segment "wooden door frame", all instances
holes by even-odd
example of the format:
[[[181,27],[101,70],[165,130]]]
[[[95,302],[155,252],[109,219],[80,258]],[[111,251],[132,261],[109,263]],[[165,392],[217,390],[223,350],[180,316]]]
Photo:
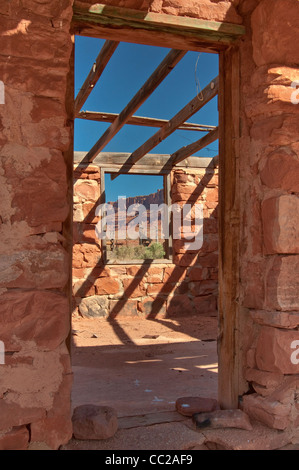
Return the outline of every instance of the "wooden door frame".
[[[72,34],[157,46],[218,53],[220,66],[219,109],[219,128],[220,132],[219,145],[219,273],[218,332],[218,361],[219,365],[218,384],[218,397],[221,408],[226,409],[238,408],[239,382],[239,357],[240,345],[237,336],[239,312],[238,307],[239,257],[240,210],[239,205],[239,115],[240,103],[239,80],[240,58],[238,40],[246,32],[242,26],[168,15],[142,12],[121,8],[104,6],[96,12],[83,11],[75,5],[72,26]]]

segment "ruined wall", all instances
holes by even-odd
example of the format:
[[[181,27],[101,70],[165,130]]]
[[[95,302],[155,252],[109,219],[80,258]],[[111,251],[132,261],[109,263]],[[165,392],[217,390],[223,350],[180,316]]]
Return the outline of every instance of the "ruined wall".
[[[70,378],[69,355],[65,343],[69,330],[69,298],[67,290],[67,271],[70,264],[70,249],[66,240],[70,209],[68,196],[72,184],[66,157],[71,145],[66,111],[68,107],[67,84],[72,45],[69,30],[72,13],[72,0],[13,0],[0,3],[0,70],[5,89],[5,103],[0,103],[1,153],[0,185],[1,223],[0,338],[6,346],[5,365],[0,364],[0,449],[25,448],[37,441],[56,448],[70,438]],[[293,81],[298,81],[298,0],[114,0],[120,6],[193,17],[246,24],[247,34],[240,44],[241,60],[241,77],[240,196],[241,208],[240,285],[238,303],[246,332],[241,335],[238,346],[246,353],[243,372],[254,392],[243,397],[244,409],[270,426],[285,430],[298,428],[298,365],[290,361],[290,343],[298,338],[299,251],[298,246],[298,105],[291,101],[294,91]]]
[[[298,356],[291,343],[299,340],[299,224],[299,141],[298,137],[299,121],[299,106],[297,98],[295,81],[299,82],[299,54],[295,44],[298,37],[299,3],[295,0],[263,0],[259,2],[240,2],[239,12],[244,12],[248,36],[241,46],[241,115],[242,129],[240,153],[241,248],[240,257],[240,315],[244,330],[240,337],[240,347],[246,351],[243,373],[250,385],[251,394],[243,396],[244,409],[251,415],[271,427],[282,430],[297,429],[299,422],[299,405],[298,401],[299,371]]]
[[[172,195],[172,202],[181,205],[188,203],[192,206],[202,203],[203,209],[203,244],[200,250],[186,251],[184,240],[173,240],[173,263],[168,264],[126,265],[104,265],[101,250],[101,241],[97,239],[95,228],[99,218],[95,217],[95,209],[100,197],[100,172],[97,166],[91,165],[83,170],[75,169],[74,200],[74,237],[73,260],[73,281],[74,313],[86,317],[117,317],[135,318],[176,317],[192,315],[217,315],[218,273],[218,219],[217,215],[218,199],[218,168],[210,168],[178,170],[173,172],[171,189]]]
[[[72,47],[69,26],[72,15],[71,1],[23,1],[14,0],[0,3],[0,79],[4,85],[4,99],[0,106],[0,267],[0,340],[4,342],[5,352],[5,365],[0,364],[0,449],[25,449],[30,444],[32,448],[38,442],[51,448],[56,448],[71,437],[72,432],[70,418],[70,396],[72,379],[69,354],[66,343],[70,327],[70,309],[67,289],[70,258],[63,226],[68,217],[71,207],[67,197],[71,187],[68,183],[65,155],[71,144],[71,134],[67,122],[66,104],[69,63]]]

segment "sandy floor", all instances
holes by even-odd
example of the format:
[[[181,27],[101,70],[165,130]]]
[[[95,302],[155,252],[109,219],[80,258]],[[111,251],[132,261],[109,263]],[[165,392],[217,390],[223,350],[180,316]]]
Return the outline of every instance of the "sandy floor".
[[[176,399],[183,396],[200,396],[217,398],[217,352],[216,348],[217,318],[201,317],[192,318],[150,320],[120,320],[108,322],[102,319],[86,319],[78,318],[73,320],[73,361],[74,381],[72,401],[74,407],[81,404],[91,403],[112,406],[116,409],[119,417],[140,415],[146,413],[161,412],[174,410]]]
[[[86,320],[77,318],[73,320],[73,369],[74,373],[73,406],[89,403],[114,406],[118,415],[118,430],[112,438],[105,440],[82,440],[71,439],[69,443],[61,447],[62,450],[190,450],[229,449],[257,450],[276,449],[290,444],[286,435],[283,439],[280,431],[272,430],[257,422],[253,422],[253,431],[238,429],[206,429],[200,433],[193,429],[191,418],[186,418],[175,411],[175,402],[177,398],[185,396],[199,396],[217,398],[217,352],[216,348],[217,318],[202,317],[184,318],[173,320],[133,320],[109,322],[99,319]]]

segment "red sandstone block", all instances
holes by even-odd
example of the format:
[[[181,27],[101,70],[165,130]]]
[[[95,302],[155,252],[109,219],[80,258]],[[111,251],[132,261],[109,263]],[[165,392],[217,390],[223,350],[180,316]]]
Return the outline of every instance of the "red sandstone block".
[[[12,350],[19,350],[20,346],[18,340],[23,341],[34,341],[38,347],[48,350],[53,350],[67,338],[70,327],[66,312],[69,310],[68,299],[61,294],[49,291],[9,291],[4,293],[0,296],[1,304],[1,314],[0,319],[1,339],[4,343],[7,351]]]
[[[198,202],[200,203],[202,201],[203,197],[203,192],[199,192],[193,192],[192,194],[184,193],[172,192],[172,201],[173,203],[177,203],[179,204],[180,202],[185,204],[188,203],[192,204],[193,203]]]
[[[112,266],[109,268],[109,272],[112,277],[118,277],[124,275],[126,275],[127,271],[127,270],[126,266]],[[104,271],[108,270],[107,269],[106,267]]]
[[[179,254],[183,254],[187,253],[190,254],[195,253],[193,254],[198,254],[198,247],[192,249],[192,244],[194,241],[194,239],[190,240],[176,239],[174,240],[173,241],[173,249],[175,253]]]
[[[207,188],[209,189],[205,189],[204,193],[205,199],[211,202],[218,202],[218,196],[219,198],[218,192],[218,188]]]
[[[112,278],[106,277],[101,277],[101,278],[95,281],[95,287],[97,296],[98,295],[103,295],[116,294],[120,291],[120,286],[118,280]]]
[[[190,281],[200,281],[204,279],[203,274],[203,268],[199,267],[193,267],[189,272],[188,274]]]
[[[254,262],[243,263],[245,264],[241,268],[241,282],[243,286],[244,292],[244,297],[243,306],[249,308],[262,309],[264,305],[264,298],[265,294],[264,289],[264,283],[260,281],[265,277],[265,267],[262,263]]]
[[[279,373],[271,372],[267,372],[263,370],[262,371],[254,368],[247,368],[245,372],[245,378],[250,382],[255,382],[266,388],[276,388],[282,383],[284,378],[283,374]]]
[[[283,312],[275,311],[255,310],[251,310],[250,314],[253,320],[257,323],[261,325],[276,327],[276,328],[293,329],[297,328],[299,325],[299,312]]]
[[[65,163],[61,152],[53,151],[53,155],[48,155],[49,161],[45,160],[26,177],[18,181],[17,170],[11,169],[11,178],[14,172],[14,189],[13,206],[15,209],[15,213],[12,218],[12,222],[26,220],[29,225],[34,227],[53,222],[63,222],[66,218],[70,209],[66,199],[67,189],[66,174]],[[38,151],[34,151],[38,157]],[[41,159],[43,154],[39,152]],[[30,161],[30,155],[27,160]]]
[[[46,411],[44,408],[36,406],[28,407],[23,407],[13,401],[7,402],[3,397],[0,401],[0,413],[1,417],[0,428],[0,432],[5,433],[9,429],[16,427],[22,426],[45,417]]]
[[[256,352],[256,359],[257,365],[260,370],[285,374],[298,374],[299,347],[297,346],[293,347],[296,341],[299,341],[299,336],[298,331],[288,330],[282,330],[265,326],[261,328],[257,343]]]
[[[159,275],[163,274],[164,266],[152,266],[154,267],[149,267],[147,271],[148,275]]]
[[[178,183],[173,185],[172,190],[173,194],[177,193],[178,194],[186,194],[190,195],[193,194],[197,194],[201,192],[202,188],[198,187],[198,185],[194,183],[190,182],[185,182],[187,183]]]
[[[205,218],[203,222],[203,233],[206,234],[212,234],[210,233],[217,234],[218,232],[218,219],[211,217],[209,218]]]
[[[186,293],[181,295],[175,295],[167,299],[167,316],[172,317],[182,317],[195,314],[194,309],[192,302]]]
[[[84,221],[87,223],[92,223],[97,224],[100,219],[100,218],[95,215],[96,207],[97,209],[97,204],[96,204],[92,202],[86,202],[82,203],[82,210],[84,218]]]
[[[191,282],[189,285],[189,289],[191,294],[195,296],[200,296],[204,295],[213,294],[217,295],[218,291],[218,282],[214,280],[201,280],[199,281]]]
[[[198,314],[204,314],[202,315],[214,313],[213,314],[217,315],[217,297],[214,295],[202,295],[204,296],[199,296],[194,298],[193,301],[195,309],[195,313]]]
[[[298,63],[298,51],[296,47],[296,43],[293,39],[292,31],[297,27],[299,20],[298,3],[291,0],[280,0],[274,3],[269,0],[265,0],[257,6],[252,15],[251,23],[253,30],[253,56],[256,64],[259,66],[270,64],[291,64]],[[265,30],[264,26],[264,18],[267,18],[267,26]],[[288,25],[287,32],[284,26],[286,23]]]
[[[267,397],[262,397],[256,394],[251,394],[249,395],[243,395],[243,410],[251,417],[263,423],[267,426],[271,428],[282,430],[286,429],[290,422],[291,404],[286,405],[278,402],[279,401],[272,401]]]
[[[77,297],[86,297],[95,295],[95,287],[94,282],[88,279],[88,278],[86,279],[82,279],[78,281],[76,281],[73,285],[72,291],[74,296]]]
[[[98,239],[96,232],[96,225],[94,224],[82,224],[83,226],[82,237],[80,241],[82,244],[82,242],[90,243],[94,243],[99,240]]]
[[[100,191],[99,186],[97,182],[92,180],[77,180],[77,181],[74,185],[74,195],[78,197],[80,200],[85,201],[91,201],[95,203],[99,201],[100,193]]]
[[[173,291],[174,291],[176,287],[175,284],[171,283],[155,283],[157,284],[148,285],[147,289],[147,293],[148,295],[159,294],[168,294]]]
[[[146,292],[143,280],[138,280],[137,278],[135,279],[123,279],[124,295],[124,297],[128,298],[132,298],[144,296]]]
[[[160,316],[165,317],[166,313],[166,300],[157,296],[158,297],[152,298],[154,297],[148,297],[138,303],[138,310],[143,313],[146,317],[151,318],[156,318],[157,316],[162,317]]]
[[[139,277],[143,277],[146,272],[152,273],[150,270],[154,268],[148,268],[144,266],[140,265],[141,266],[127,266],[127,274],[130,276]],[[157,269],[156,267],[155,269]]]
[[[219,183],[219,179],[218,175],[213,175],[206,185],[209,188],[218,187]]]
[[[176,267],[166,267],[164,272],[163,281],[164,282],[170,282],[170,283],[182,281],[186,276],[186,272],[187,272],[186,268],[178,266],[174,266]]]
[[[0,450],[26,450],[28,446],[29,438],[29,432],[26,426],[21,426],[13,428],[6,433],[2,435],[0,433]]]
[[[231,410],[216,410],[208,412],[194,414],[192,418],[195,428],[199,430],[207,428],[235,428],[244,429],[250,431],[253,429],[248,415],[239,409],[235,409]]]
[[[262,182],[270,188],[280,188],[283,190],[291,192],[299,192],[299,161],[296,153],[286,146],[282,148],[274,151],[268,156],[260,173]]]
[[[70,400],[72,381],[72,374],[68,374],[63,376],[57,392],[55,393],[53,401],[53,406],[42,419],[31,422],[31,443],[44,443],[52,449],[57,450],[62,445],[67,443],[71,439],[72,435],[71,406]]]
[[[181,266],[187,267],[195,265],[197,262],[198,264],[198,253],[187,253],[183,254],[175,254],[174,257],[174,264]]]
[[[84,267],[89,267],[93,268],[98,265],[101,259],[101,252],[100,248],[97,244],[79,243],[73,246],[73,267],[79,268]]]
[[[201,248],[201,252],[211,253],[214,252],[218,252],[219,243],[218,238],[218,234],[208,234],[203,236],[203,244]]]
[[[137,301],[135,300],[127,299],[129,300],[123,299],[121,300],[111,300],[110,303],[110,307],[109,311],[110,311],[109,317],[113,319],[114,318],[136,318],[142,316],[143,316],[137,308]]]
[[[277,256],[268,260],[268,270],[266,279],[265,308],[267,310],[275,310],[290,311],[299,310],[299,298],[298,294],[299,290],[299,255],[293,255],[291,256]]]
[[[0,263],[2,267],[2,273],[0,287],[22,288],[57,289],[63,289],[68,279],[68,255],[64,248],[59,243],[37,243],[36,245],[22,251],[15,251],[13,255],[9,256],[5,255],[0,256]]]
[[[174,184],[179,183],[187,183],[189,180],[190,175],[183,173],[179,173],[175,172],[174,177]]]
[[[160,275],[148,275],[147,280],[147,282],[153,284],[157,283],[161,283],[162,281],[162,273],[163,275],[162,271]]]
[[[281,195],[281,196],[268,199],[263,202],[262,207],[263,230],[264,242],[264,250],[265,254],[281,253],[282,254],[292,254],[299,253],[299,229],[298,225],[299,213],[299,198],[294,195]]]
[[[218,254],[216,253],[207,253],[209,254],[204,254],[198,257],[198,264],[203,267],[218,267]]]
[[[177,399],[175,405],[178,412],[183,415],[191,417],[194,413],[202,413],[214,411],[214,410],[219,408],[217,400],[210,398],[201,397],[182,397]]]

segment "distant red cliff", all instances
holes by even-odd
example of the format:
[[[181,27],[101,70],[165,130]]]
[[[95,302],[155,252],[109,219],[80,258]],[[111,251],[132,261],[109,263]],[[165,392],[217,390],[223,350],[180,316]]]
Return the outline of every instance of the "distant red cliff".
[[[160,188],[157,192],[147,195],[143,195],[130,197],[126,198],[126,206],[127,208],[132,205],[135,204],[141,204],[148,210],[150,209],[150,205],[152,204],[156,204],[161,205],[164,201],[164,190]],[[119,201],[114,201],[109,203],[113,206],[115,211],[117,210],[118,202]]]

